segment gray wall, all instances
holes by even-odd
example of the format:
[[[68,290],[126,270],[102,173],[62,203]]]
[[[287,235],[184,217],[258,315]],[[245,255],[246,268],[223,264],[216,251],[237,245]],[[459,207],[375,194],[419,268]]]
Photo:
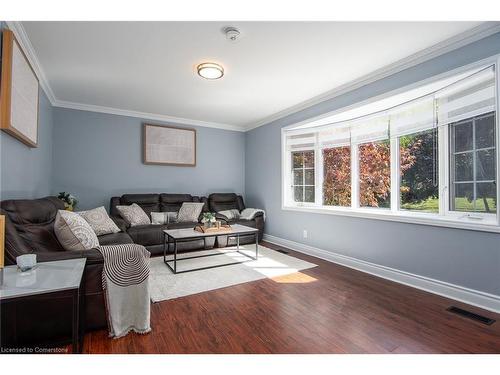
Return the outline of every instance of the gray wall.
[[[379,81],[253,130],[246,134],[246,197],[248,205],[263,208],[267,211],[266,233],[344,255],[489,293],[500,295],[500,235],[496,234],[385,221],[281,210],[281,128],[296,122],[343,107],[492,55],[500,53],[500,32],[489,37]],[[302,229],[308,229],[308,240],[302,238]]]
[[[39,96],[39,135],[37,148],[31,148],[22,143],[19,140],[0,130],[0,200],[22,198],[32,198],[49,195],[51,191],[52,157],[53,148],[52,137],[53,120],[52,113],[52,108],[50,103],[42,89],[40,89]],[[0,22],[0,30],[5,27],[4,22]]]
[[[130,117],[59,108],[54,108],[54,127],[53,192],[66,191],[73,193],[80,199],[79,209],[85,209],[103,205],[108,209],[110,196],[127,193],[146,192],[190,193],[194,195],[206,195],[212,192],[234,192],[244,194],[245,162],[245,133],[202,127],[189,127],[197,129],[197,167],[184,167],[145,165],[142,162],[142,122],[159,123]]]

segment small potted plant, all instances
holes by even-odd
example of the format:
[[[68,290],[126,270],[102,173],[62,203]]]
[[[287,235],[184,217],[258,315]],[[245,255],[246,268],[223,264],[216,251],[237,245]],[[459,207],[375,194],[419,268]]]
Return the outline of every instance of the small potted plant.
[[[212,224],[216,222],[216,218],[214,213],[210,212],[206,212],[202,214],[202,218],[201,222],[203,223],[206,228],[209,228],[213,226],[214,225]]]
[[[73,211],[76,206],[78,202],[78,201],[75,196],[74,196],[69,193],[64,192],[60,192],[58,196],[58,198],[62,200],[64,202],[65,208],[65,209],[69,211]]]

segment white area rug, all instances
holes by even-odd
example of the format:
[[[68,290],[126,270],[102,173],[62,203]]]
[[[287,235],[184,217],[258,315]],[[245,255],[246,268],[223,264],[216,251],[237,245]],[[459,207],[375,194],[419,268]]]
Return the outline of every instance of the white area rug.
[[[166,300],[221,288],[266,278],[271,278],[291,274],[306,269],[315,267],[315,264],[269,249],[263,246],[259,246],[259,256],[257,261],[248,258],[234,251],[235,247],[196,252],[191,252],[178,255],[178,258],[217,253],[222,255],[178,261],[177,266],[177,271],[229,263],[244,260],[249,260],[244,263],[233,265],[185,273],[173,274],[163,261],[163,256],[151,258],[151,269],[150,278],[151,300],[155,302]],[[255,254],[255,245],[242,245],[239,250],[254,257]]]

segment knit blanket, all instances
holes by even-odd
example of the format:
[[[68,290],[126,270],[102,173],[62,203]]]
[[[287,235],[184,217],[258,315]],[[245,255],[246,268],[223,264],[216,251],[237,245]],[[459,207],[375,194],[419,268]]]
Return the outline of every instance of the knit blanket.
[[[150,254],[143,246],[135,244],[125,244],[121,245],[109,245],[96,247],[103,254],[104,262],[102,277],[102,282],[105,298],[110,337],[118,338],[126,335],[131,331],[143,334],[151,331],[150,324],[150,310],[149,263]]]
[[[245,208],[245,209],[241,211],[240,216],[239,218],[245,220],[253,220],[257,214],[262,213],[263,213],[263,218],[265,222],[265,211],[261,209],[251,208]]]

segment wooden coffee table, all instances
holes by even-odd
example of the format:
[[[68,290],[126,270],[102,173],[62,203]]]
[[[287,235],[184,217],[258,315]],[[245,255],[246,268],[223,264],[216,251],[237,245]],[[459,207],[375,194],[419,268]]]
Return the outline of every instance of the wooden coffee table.
[[[204,233],[197,231],[193,228],[177,229],[170,229],[164,230],[163,252],[164,262],[174,274],[190,272],[238,264],[258,259],[258,229],[237,224],[231,225],[232,231],[230,232],[212,233]],[[248,260],[234,262],[211,266],[203,267],[180,271],[177,271],[177,262],[190,259],[201,258],[209,256],[214,256],[227,254],[228,252],[213,253],[187,257],[177,258],[177,244],[180,242],[184,242],[216,236],[226,236],[236,238],[237,243],[237,247],[234,251],[250,259]],[[255,235],[255,258],[240,251],[239,238],[245,235]],[[173,259],[167,261],[167,249],[170,249],[170,244],[172,243],[174,248],[173,255]],[[205,251],[213,251],[213,249],[209,249]],[[169,264],[173,262],[173,267]]]

